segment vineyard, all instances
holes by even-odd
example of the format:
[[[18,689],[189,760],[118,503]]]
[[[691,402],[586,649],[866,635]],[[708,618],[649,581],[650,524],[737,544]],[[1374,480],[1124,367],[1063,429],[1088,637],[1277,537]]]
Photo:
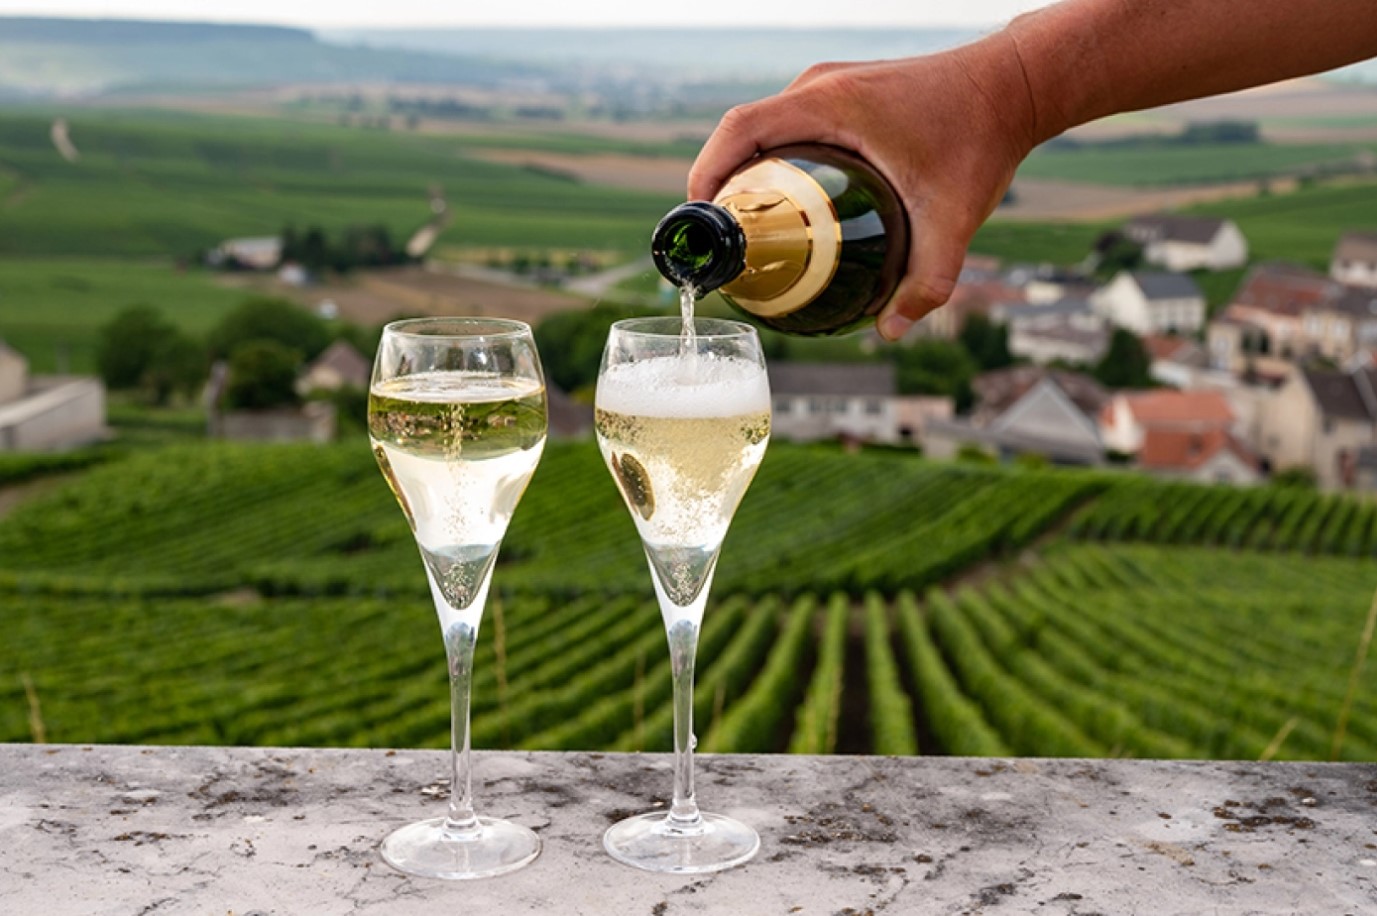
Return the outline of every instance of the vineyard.
[[[702,750],[761,752],[1352,759],[1377,756],[1377,671],[1350,683],[1377,579],[1377,505],[1301,490],[1208,488],[1115,474],[936,464],[895,452],[860,453],[774,444],[726,542],[701,639],[695,714]],[[363,442],[324,446],[172,445],[103,457],[0,460],[0,484],[59,474],[0,517],[0,740],[439,747],[448,741],[446,670],[425,580],[410,535]],[[476,747],[668,749],[672,719],[665,637],[635,532],[592,443],[551,443],[504,545],[480,639],[473,699]]]

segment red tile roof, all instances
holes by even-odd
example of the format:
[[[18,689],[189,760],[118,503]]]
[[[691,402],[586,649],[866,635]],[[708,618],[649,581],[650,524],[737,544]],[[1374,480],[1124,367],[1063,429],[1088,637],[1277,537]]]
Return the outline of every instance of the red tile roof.
[[[1267,263],[1253,268],[1238,287],[1231,303],[1275,313],[1296,316],[1326,301],[1333,293],[1337,285],[1328,276],[1303,267],[1282,263]]]
[[[1225,430],[1217,428],[1197,432],[1177,429],[1149,428],[1138,456],[1138,464],[1145,469],[1188,471],[1199,467],[1224,450],[1229,451],[1254,470],[1261,468],[1257,457]]]
[[[1225,428],[1234,421],[1235,416],[1224,395],[1214,391],[1180,391],[1165,389],[1125,395],[1130,409],[1136,421],[1145,427],[1206,426]]]
[[[1158,335],[1150,335],[1142,337],[1142,343],[1147,350],[1152,361],[1169,360],[1182,348],[1191,343],[1188,339],[1176,336]]]

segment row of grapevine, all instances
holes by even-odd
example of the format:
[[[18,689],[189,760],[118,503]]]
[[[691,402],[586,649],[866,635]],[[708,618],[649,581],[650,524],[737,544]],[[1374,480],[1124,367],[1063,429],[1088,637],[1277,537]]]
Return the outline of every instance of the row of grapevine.
[[[845,672],[845,655],[850,603],[845,594],[833,594],[827,605],[823,623],[817,662],[802,703],[796,712],[794,727],[788,750],[793,753],[830,754],[837,748]]]
[[[1325,759],[1330,752],[1373,585],[1368,561],[1139,546],[1062,545],[1015,577],[956,592],[901,593],[890,602],[874,591],[858,602],[841,593],[781,599],[737,594],[713,602],[702,627],[694,716],[706,750],[830,752],[839,746],[885,753],[915,753],[924,734],[924,753]],[[0,740],[27,740],[38,726],[53,741],[444,746],[448,730],[448,694],[438,629],[426,600],[175,598],[0,595],[7,640],[0,644]],[[669,749],[673,714],[665,639],[658,609],[650,598],[528,594],[494,598],[480,638],[472,722],[475,747]],[[1340,751],[1345,760],[1377,756],[1377,673],[1369,668],[1354,701]]]
[[[1377,554],[1377,505],[1347,496],[1299,489],[1265,487],[1246,489],[1183,483],[1166,484],[1144,477],[1124,475],[1108,484],[1094,504],[1077,516],[1070,529],[1073,536],[1088,541],[1139,541],[1174,545],[1199,544],[1261,550],[1288,550],[1319,554],[1370,556]]]
[[[110,460],[68,484],[25,501],[0,521],[0,589],[32,593],[192,596],[248,587],[266,596],[425,596],[425,578],[407,527],[362,441],[325,446],[261,446],[214,443],[166,447]],[[716,581],[719,591],[758,594],[918,589],[991,556],[1026,544],[1101,486],[1095,476],[935,464],[895,453],[851,455],[779,444],[772,448],[727,537]],[[567,597],[590,593],[649,593],[648,575],[634,528],[592,443],[553,443],[521,503],[500,554],[495,586],[500,591],[543,592]]]
[[[1343,560],[1294,560],[1198,551],[1188,555],[1159,548],[1115,549],[1082,547],[1059,550],[1047,564],[1008,585],[963,591],[954,598],[930,592],[925,615],[959,685],[1018,754],[1093,752],[1144,756],[1257,757],[1267,754],[1318,760],[1328,756],[1347,681],[1334,673],[1351,667],[1373,581],[1365,563]],[[1346,759],[1368,759],[1376,752],[1377,703],[1359,698],[1342,751]],[[1194,582],[1213,574],[1217,590],[1178,585],[1173,579],[1194,566]],[[1303,599],[1277,601],[1284,590],[1305,590]],[[917,630],[912,614],[903,614],[910,632]]]

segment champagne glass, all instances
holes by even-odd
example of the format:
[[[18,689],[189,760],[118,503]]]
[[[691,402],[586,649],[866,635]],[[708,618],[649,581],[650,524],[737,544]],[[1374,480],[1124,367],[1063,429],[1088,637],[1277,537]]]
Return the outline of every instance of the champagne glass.
[[[733,320],[645,318],[616,321],[610,330],[597,383],[595,425],[598,443],[641,537],[667,633],[673,681],[674,723],[674,789],[670,811],[639,815],[614,824],[603,837],[606,850],[619,861],[648,871],[682,873],[713,872],[748,861],[759,849],[759,837],[751,827],[724,816],[699,812],[693,789],[693,679],[698,636],[709,589],[727,527],[764,454],[770,429],[769,389],[759,338],[753,327]]]
[[[497,553],[511,516],[542,454],[547,430],[547,405],[541,368],[530,328],[519,321],[479,318],[426,318],[389,323],[383,331],[370,386],[368,421],[374,455],[411,528],[423,558],[446,649],[451,688],[452,780],[448,816],[417,822],[396,830],[382,842],[381,853],[388,863],[408,874],[454,879],[486,877],[511,871],[532,861],[540,851],[540,839],[523,825],[475,815],[472,798],[469,728],[471,676],[476,639]]]

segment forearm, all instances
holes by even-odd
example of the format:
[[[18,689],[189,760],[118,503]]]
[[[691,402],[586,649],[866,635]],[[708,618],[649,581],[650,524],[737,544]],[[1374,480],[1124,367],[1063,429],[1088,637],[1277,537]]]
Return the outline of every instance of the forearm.
[[[1327,70],[1377,54],[1377,0],[1068,0],[1016,18],[1001,35],[1013,40],[1029,86],[1039,143],[1079,124],[1118,112],[1138,110]]]

